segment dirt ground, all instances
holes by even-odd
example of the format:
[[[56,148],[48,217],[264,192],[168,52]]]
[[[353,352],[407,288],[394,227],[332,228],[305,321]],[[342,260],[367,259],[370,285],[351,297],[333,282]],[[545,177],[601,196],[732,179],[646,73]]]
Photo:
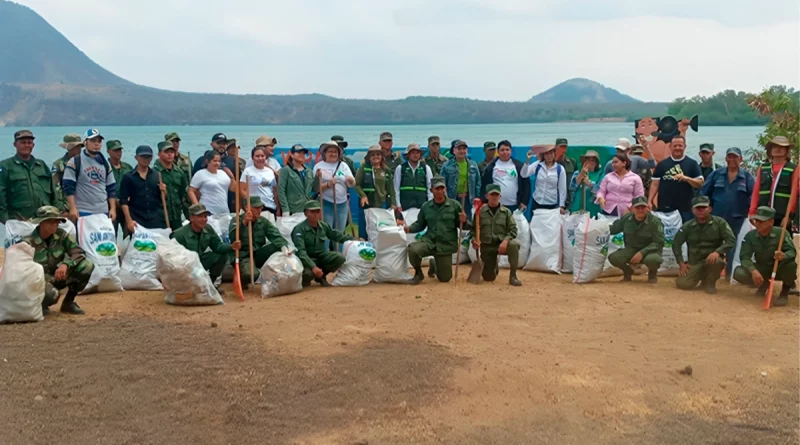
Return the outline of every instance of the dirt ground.
[[[764,311],[750,289],[722,284],[718,295],[674,290],[674,279],[664,278],[655,287],[640,281],[622,284],[615,278],[581,286],[571,284],[571,277],[521,272],[524,288],[508,287],[506,270],[497,283],[476,286],[464,282],[465,270],[457,285],[427,281],[421,286],[375,285],[359,288],[313,288],[299,294],[264,300],[251,293],[243,304],[229,296],[223,306],[183,308],[164,305],[161,292],[129,292],[78,297],[88,316],[78,317],[55,314],[42,323],[0,326],[0,443],[5,444],[728,444],[798,444],[800,394],[798,299],[792,297],[789,307]],[[678,372],[691,365],[691,376]]]

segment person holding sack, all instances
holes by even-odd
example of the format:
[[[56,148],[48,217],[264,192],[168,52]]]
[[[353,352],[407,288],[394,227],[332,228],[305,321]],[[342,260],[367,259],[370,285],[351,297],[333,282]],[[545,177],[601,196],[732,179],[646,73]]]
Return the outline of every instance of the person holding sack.
[[[501,204],[501,186],[496,184],[489,184],[486,188],[486,194],[487,204],[480,207],[479,218],[473,219],[473,228],[469,235],[475,249],[480,251],[480,256],[483,263],[482,278],[490,283],[496,279],[498,272],[498,256],[507,254],[510,268],[509,284],[513,286],[521,286],[522,284],[516,276],[518,266],[520,245],[516,239],[517,233],[517,228],[512,211]],[[475,220],[479,220],[480,228],[480,245],[476,237]]]
[[[630,267],[642,264],[648,267],[648,283],[657,284],[657,272],[663,261],[662,253],[665,243],[664,229],[661,220],[650,212],[647,199],[643,194],[632,199],[632,210],[613,222],[610,227],[610,235],[615,235],[623,232],[624,240],[624,247],[610,254],[608,259],[611,264],[623,271],[623,282],[631,282],[634,270]]]
[[[359,235],[365,237],[367,233],[366,224],[365,209],[374,208],[386,209],[394,206],[392,203],[392,174],[388,169],[380,147],[375,144],[368,149],[364,162],[362,162],[356,176],[356,182],[355,189],[360,198],[359,213]]]

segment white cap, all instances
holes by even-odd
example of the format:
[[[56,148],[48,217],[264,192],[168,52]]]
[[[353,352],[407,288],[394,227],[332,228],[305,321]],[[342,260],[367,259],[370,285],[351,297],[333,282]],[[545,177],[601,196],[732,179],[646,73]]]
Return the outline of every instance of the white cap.
[[[626,138],[619,138],[615,146],[616,149],[621,150],[628,150],[631,146],[631,142]]]

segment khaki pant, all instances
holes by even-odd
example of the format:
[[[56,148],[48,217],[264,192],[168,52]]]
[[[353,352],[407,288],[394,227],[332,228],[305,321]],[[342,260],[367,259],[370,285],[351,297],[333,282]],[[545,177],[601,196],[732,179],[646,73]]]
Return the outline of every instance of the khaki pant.
[[[631,260],[638,252],[636,249],[628,248],[623,248],[609,255],[608,260],[614,266],[620,269],[625,273],[631,275],[633,274],[633,270],[629,264]],[[646,266],[650,273],[654,274],[657,272],[663,261],[662,257],[660,253],[649,253],[643,257],[640,263]]]
[[[422,259],[429,256],[433,256],[436,266],[436,276],[440,282],[449,282],[452,278],[452,254],[439,254],[435,251],[434,246],[422,241],[416,241],[409,246],[408,251],[409,261],[416,273],[421,273],[421,269]]]
[[[490,282],[495,280],[499,253],[498,253],[500,242],[495,245],[480,244],[480,257],[484,264],[482,272],[483,279]],[[520,246],[517,240],[509,241],[506,254],[507,254],[511,273],[515,273],[518,268]]]
[[[689,265],[689,270],[686,276],[679,276],[676,280],[676,285],[679,289],[688,290],[694,289],[702,282],[704,285],[715,284],[725,267],[726,263],[721,259],[714,264],[710,265],[704,261]]]

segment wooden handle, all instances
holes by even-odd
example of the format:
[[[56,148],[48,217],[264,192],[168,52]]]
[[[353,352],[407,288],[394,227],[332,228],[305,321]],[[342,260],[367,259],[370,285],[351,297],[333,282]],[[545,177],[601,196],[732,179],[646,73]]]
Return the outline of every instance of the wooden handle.
[[[166,199],[166,192],[160,191],[163,210],[165,219],[166,227],[171,230],[170,223],[167,206]],[[162,180],[162,176],[160,172],[158,172],[158,176],[159,186],[163,184]]]

